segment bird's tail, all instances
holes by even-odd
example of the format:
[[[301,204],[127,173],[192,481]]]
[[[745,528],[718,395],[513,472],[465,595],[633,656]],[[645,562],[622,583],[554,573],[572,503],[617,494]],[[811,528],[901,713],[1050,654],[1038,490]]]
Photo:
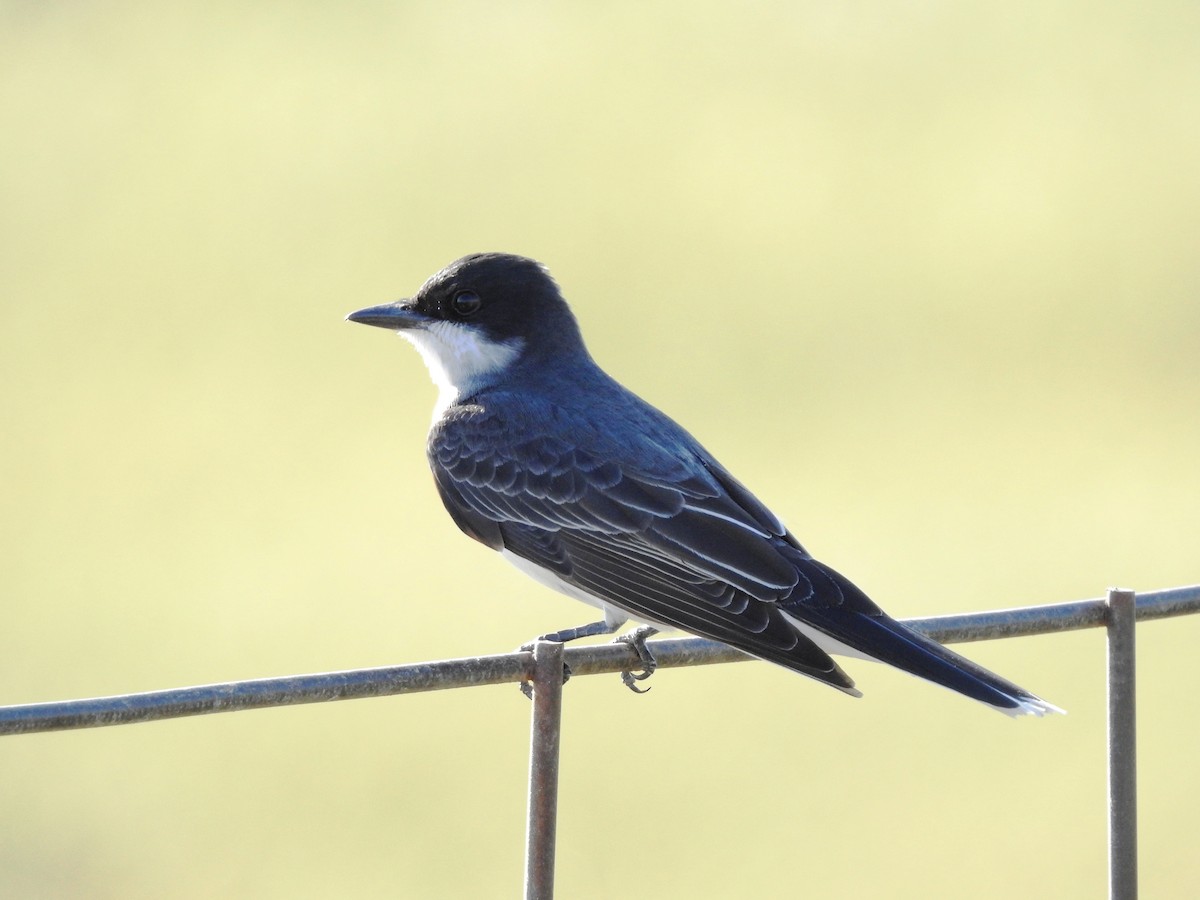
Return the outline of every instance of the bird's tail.
[[[829,653],[854,656],[882,662],[970,697],[1011,716],[1026,715],[1040,716],[1064,711],[1011,682],[995,674],[888,616],[846,577],[808,557],[800,568],[815,589],[806,598],[798,599],[795,595],[779,605],[781,609],[799,630]]]

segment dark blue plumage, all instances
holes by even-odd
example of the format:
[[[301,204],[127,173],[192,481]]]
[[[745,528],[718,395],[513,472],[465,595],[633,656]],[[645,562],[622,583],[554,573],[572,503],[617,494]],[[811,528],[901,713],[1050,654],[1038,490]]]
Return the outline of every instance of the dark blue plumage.
[[[587,353],[574,318],[550,276],[533,260],[501,254],[481,254],[460,259],[432,277],[411,300],[352,313],[351,320],[398,330],[421,350],[442,393],[426,447],[438,490],[449,513],[465,533],[504,555],[538,579],[602,609],[614,627],[627,618],[662,627],[676,627],[729,644],[857,695],[853,682],[828,655],[828,649],[880,660],[1012,714],[1056,711],[1053,706],[891,619],[846,578],[811,557],[779,520],[679,425],[607,376]]]

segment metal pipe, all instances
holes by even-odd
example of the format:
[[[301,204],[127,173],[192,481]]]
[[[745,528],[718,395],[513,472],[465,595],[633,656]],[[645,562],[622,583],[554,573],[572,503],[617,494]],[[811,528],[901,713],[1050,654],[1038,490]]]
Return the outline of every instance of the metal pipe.
[[[1107,644],[1108,648],[1108,795],[1109,817],[1109,900],[1136,900],[1138,888],[1136,729],[1136,710],[1135,593],[1128,590],[1110,589],[1108,596]]]
[[[563,673],[563,644],[539,640],[533,646],[533,683],[529,790],[526,829],[525,900],[553,900],[554,886],[558,782],[560,751]]]
[[[0,707],[0,735],[86,728],[241,710],[430,691],[490,684],[513,683],[531,678],[532,656],[527,652],[386,667],[242,681],[105,697]]]
[[[107,697],[0,707],[0,735],[96,727],[222,712],[525,681],[531,678],[532,656],[528,651],[508,654],[436,661],[388,667],[252,680]],[[944,643],[1040,634],[1102,626],[1108,621],[1107,600],[1097,599],[1069,603],[930,618],[903,620],[910,626]],[[717,642],[696,638],[676,638],[650,641],[659,668],[717,664],[752,658]],[[637,669],[641,663],[632,647],[622,643],[567,648],[564,658],[575,676]],[[1139,620],[1200,613],[1200,584],[1137,595],[1136,613]]]

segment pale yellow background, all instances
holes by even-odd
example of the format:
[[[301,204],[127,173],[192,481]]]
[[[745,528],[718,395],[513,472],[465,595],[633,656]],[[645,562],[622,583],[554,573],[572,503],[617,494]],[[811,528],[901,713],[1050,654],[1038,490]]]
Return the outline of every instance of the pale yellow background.
[[[617,376],[682,421],[789,523],[803,541],[901,617],[1090,598],[1114,583],[1147,590],[1200,581],[1200,17],[1195,3],[439,3],[0,3],[0,703],[18,703],[504,651],[545,630],[583,623],[589,611],[528,582],[458,534],[438,503],[421,454],[433,393],[416,353],[384,332],[343,323],[344,313],[411,293],[434,269],[468,251],[501,249],[544,259],[573,303],[595,355]],[[1101,897],[1105,878],[1103,635],[1093,632],[978,645],[966,652],[1070,710],[1068,718],[1013,722],[955,696],[863,662],[849,665],[867,696],[860,702],[765,664],[659,673],[648,696],[633,697],[610,675],[567,687],[558,879],[561,897]],[[512,686],[0,740],[0,896],[7,898],[513,897],[521,880],[528,704]],[[1140,629],[1142,887],[1147,898],[1200,895],[1197,619],[1151,623]]]

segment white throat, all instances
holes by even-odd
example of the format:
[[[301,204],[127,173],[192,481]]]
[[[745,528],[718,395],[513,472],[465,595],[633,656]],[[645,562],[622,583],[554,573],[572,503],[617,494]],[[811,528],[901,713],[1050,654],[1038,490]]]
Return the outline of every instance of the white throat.
[[[495,382],[500,374],[518,358],[524,343],[518,338],[500,342],[491,341],[473,328],[445,321],[435,321],[421,327],[399,330],[399,334],[413,344],[421,355],[439,392],[433,415],[434,422],[438,421],[446,410],[461,397]]]

